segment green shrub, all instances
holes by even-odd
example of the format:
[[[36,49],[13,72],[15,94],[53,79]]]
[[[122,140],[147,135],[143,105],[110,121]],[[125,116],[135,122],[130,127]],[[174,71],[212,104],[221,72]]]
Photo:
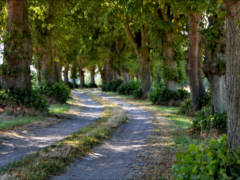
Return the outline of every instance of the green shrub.
[[[133,94],[134,98],[137,98],[138,99],[142,97],[143,95],[142,88],[137,88],[139,89],[134,90]]]
[[[187,115],[193,115],[193,108],[192,103],[190,98],[186,98],[185,100],[181,102],[179,110],[179,113]]]
[[[43,112],[48,111],[48,106],[47,101],[41,94],[39,90],[35,89],[31,91],[31,93],[19,90],[15,92],[13,91],[7,90],[9,91],[1,90],[0,93],[0,102],[1,106],[9,106],[9,105],[14,107],[15,106],[25,106],[28,108],[33,108],[35,109]]]
[[[188,98],[190,98],[190,94],[187,90],[183,89],[178,89],[177,91],[177,95],[176,95],[178,100],[184,100]]]
[[[211,96],[210,91],[206,91],[203,96],[198,99],[197,100],[197,104],[201,105],[200,106],[200,107],[209,106],[211,105]]]
[[[110,83],[104,84],[102,86],[102,90],[105,91],[109,91],[116,92],[120,85],[121,86],[123,82],[122,80],[113,80],[109,82]]]
[[[195,117],[193,120],[193,128],[197,130],[206,130],[208,131],[213,128],[220,130],[226,130],[226,126],[227,122],[226,123],[227,118],[227,114],[225,113],[218,113],[212,114],[211,112],[211,108],[210,106],[206,106],[201,109],[201,110],[197,112]]]
[[[167,105],[170,100],[184,100],[184,99],[189,97],[190,96],[189,92],[183,89],[182,89],[177,90],[177,92],[173,91],[170,90],[165,87],[158,87],[157,89],[156,87],[150,95],[150,100],[151,100],[153,104]]]
[[[53,98],[57,101],[61,103],[64,103],[69,99],[71,90],[70,89],[64,82],[59,82],[57,83],[52,84],[48,83],[42,84],[40,87],[40,92],[44,95],[49,96],[47,97]]]
[[[132,81],[128,84],[122,84],[122,85],[118,87],[117,91],[119,94],[128,95],[132,95],[137,98],[138,98],[142,96],[142,92],[140,82],[138,81]]]
[[[175,93],[165,88],[158,88],[154,89],[152,93],[150,95],[150,100],[151,100],[153,104],[157,104],[166,105],[169,101],[171,99],[176,95]]]
[[[204,180],[202,179],[211,180],[222,180],[239,179],[240,175],[240,160],[239,151],[238,153],[228,150],[227,145],[227,139],[226,134],[217,140],[213,139],[206,145],[202,146],[191,144],[185,152],[181,152],[176,155],[176,163],[173,168],[174,179],[179,180],[188,180],[192,179],[197,180]]]
[[[95,83],[91,83],[86,87],[91,88],[97,88],[98,87]]]

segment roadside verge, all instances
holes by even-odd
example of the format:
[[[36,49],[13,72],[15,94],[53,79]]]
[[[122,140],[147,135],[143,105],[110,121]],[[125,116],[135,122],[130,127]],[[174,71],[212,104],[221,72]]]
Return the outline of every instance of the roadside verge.
[[[26,157],[21,160],[11,164],[5,168],[0,171],[0,179],[21,179],[19,180],[26,179],[45,179],[53,175],[56,175],[64,171],[67,166],[74,161],[74,159],[83,157],[91,151],[93,147],[99,144],[104,140],[110,138],[117,128],[127,120],[127,117],[125,113],[120,107],[113,103],[109,101],[103,99],[95,95],[91,95],[91,99],[92,98],[99,103],[104,106],[104,111],[102,117],[79,131],[52,145],[41,150],[36,153]]]

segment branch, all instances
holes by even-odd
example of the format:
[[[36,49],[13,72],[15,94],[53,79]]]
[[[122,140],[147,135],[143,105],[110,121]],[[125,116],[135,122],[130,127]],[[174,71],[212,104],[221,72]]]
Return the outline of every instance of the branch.
[[[138,56],[139,53],[139,49],[137,44],[135,40],[134,39],[133,35],[128,24],[127,26],[126,24],[125,28],[125,32],[127,36],[135,51]]]

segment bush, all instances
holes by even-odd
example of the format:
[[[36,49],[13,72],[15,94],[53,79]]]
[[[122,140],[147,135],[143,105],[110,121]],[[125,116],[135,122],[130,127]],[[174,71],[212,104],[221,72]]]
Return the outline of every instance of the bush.
[[[168,88],[158,88],[154,89],[152,93],[150,95],[150,99],[154,105],[155,104],[167,105],[167,104],[169,101],[170,100],[174,98],[175,95],[176,97],[176,93],[167,89]]]
[[[110,83],[104,84],[102,86],[102,90],[105,91],[109,91],[116,92],[120,85],[121,86],[123,82],[122,80],[113,80],[109,82]]]
[[[124,84],[122,84],[118,87],[117,91],[118,93],[124,95],[128,95],[128,86]]]
[[[97,88],[98,87],[95,83],[91,83],[86,87],[91,88]]]
[[[226,126],[227,122],[226,123],[227,118],[227,114],[225,113],[218,113],[212,114],[211,112],[211,108],[210,106],[206,106],[201,109],[201,110],[197,112],[195,117],[193,120],[193,128],[197,130],[206,130],[208,131],[213,128],[220,130],[226,130]]]
[[[174,179],[181,180],[189,179],[200,180],[205,179],[214,180],[218,180],[238,179],[240,176],[240,161],[239,152],[233,152],[227,149],[227,139],[226,134],[217,140],[213,138],[208,144],[204,146],[200,146],[191,144],[185,152],[181,152],[176,155],[176,163],[173,167],[174,175]]]
[[[10,106],[15,107],[19,107],[23,106],[29,108],[33,108],[42,112],[44,112],[48,111],[48,107],[47,100],[41,95],[39,90],[35,89],[34,91],[33,89],[30,95],[28,92],[22,91],[19,90],[15,92],[8,90],[9,91],[1,90],[0,93],[0,103],[2,107]]]
[[[181,102],[179,110],[179,113],[187,115],[193,115],[193,108],[192,103],[190,98],[186,98],[185,100]]]
[[[119,94],[128,95],[132,95],[137,98],[140,98],[142,96],[142,92],[141,88],[140,83],[139,81],[132,81],[128,84],[122,84],[117,90],[117,91]]]
[[[153,104],[167,105],[170,100],[174,100],[176,101],[180,100],[184,100],[184,99],[189,97],[190,96],[189,92],[183,89],[178,89],[177,92],[173,91],[170,90],[165,87],[159,87],[155,89],[154,90],[150,95],[150,100],[151,100]]]
[[[134,98],[137,98],[138,99],[142,97],[143,95],[142,89],[141,88],[137,88],[139,89],[134,90],[133,94]]]
[[[200,106],[200,107],[209,106],[211,105],[211,96],[210,91],[206,91],[202,97],[197,100],[197,104],[201,105]]]
[[[190,93],[184,89],[178,89],[177,91],[177,95],[176,95],[178,100],[184,100],[188,98],[190,98]]]
[[[46,83],[41,85],[40,88],[40,92],[44,95],[49,96],[47,97],[53,98],[57,101],[61,103],[64,103],[69,99],[71,90],[70,89],[64,82],[57,82],[59,83],[55,83],[51,85],[50,83]]]

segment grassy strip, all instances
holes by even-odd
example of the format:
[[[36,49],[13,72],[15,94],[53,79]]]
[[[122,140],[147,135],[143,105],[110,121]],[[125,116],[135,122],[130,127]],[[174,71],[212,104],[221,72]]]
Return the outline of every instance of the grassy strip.
[[[112,135],[118,126],[125,122],[127,118],[124,112],[119,107],[114,104],[110,104],[106,101],[104,101],[97,97],[95,97],[99,102],[104,105],[104,110],[103,117],[99,119],[95,122],[61,141],[49,147],[43,149],[38,152],[23,159],[17,162],[11,164],[6,168],[1,170],[0,174],[4,177],[9,177],[13,179],[28,180],[40,180],[45,179],[53,175],[56,175],[64,171],[65,167],[71,163],[76,158],[82,157],[91,151],[93,147],[99,144],[102,140],[107,139]]]
[[[150,101],[146,100],[137,100],[130,96],[116,95],[122,99],[124,99],[131,104],[142,107],[152,114],[155,117],[153,122],[154,128],[152,133],[148,140],[148,146],[146,154],[151,154],[145,156],[143,152],[143,158],[139,160],[148,161],[148,166],[141,168],[139,168],[141,172],[134,177],[134,179],[172,179],[172,166],[175,162],[175,158],[176,154],[180,149],[185,148],[190,144],[199,144],[201,139],[196,138],[189,134],[188,130],[191,126],[192,121],[190,117],[178,114],[178,107],[172,107],[153,105]],[[111,93],[106,93],[111,95],[115,95],[117,94]]]
[[[24,117],[19,117],[11,118],[7,120],[0,121],[0,130],[8,130],[13,129],[19,126],[21,126],[32,123],[39,122],[43,120],[43,117],[41,116],[22,116]]]
[[[53,104],[51,105],[50,105],[49,109],[49,113],[52,114],[64,114],[69,111],[70,107],[70,104]]]
[[[43,115],[36,115],[18,116],[14,117],[10,115],[5,114],[1,114],[0,119],[0,130],[4,131],[7,130],[11,130],[17,127],[23,126],[25,125],[37,123],[41,122],[45,120],[48,120],[47,116]],[[68,101],[67,104],[54,104],[50,105],[49,109],[49,113],[52,114],[58,114],[62,115],[63,114],[67,114],[71,107],[72,106],[74,105],[72,101]]]
[[[133,96],[121,95],[117,94],[119,93],[111,92],[103,92],[106,94],[110,95],[114,95],[125,99],[131,101],[129,102],[133,104],[142,106],[151,112],[155,117],[160,116],[169,120],[170,124],[174,129],[175,130],[171,132],[172,137],[174,141],[175,145],[180,145],[185,146],[194,143],[194,144],[198,144],[200,139],[194,138],[187,133],[187,128],[188,130],[191,126],[192,122],[192,118],[178,113],[179,108],[177,107],[164,106],[154,105],[149,101],[147,100],[140,100],[136,99],[135,100]]]

